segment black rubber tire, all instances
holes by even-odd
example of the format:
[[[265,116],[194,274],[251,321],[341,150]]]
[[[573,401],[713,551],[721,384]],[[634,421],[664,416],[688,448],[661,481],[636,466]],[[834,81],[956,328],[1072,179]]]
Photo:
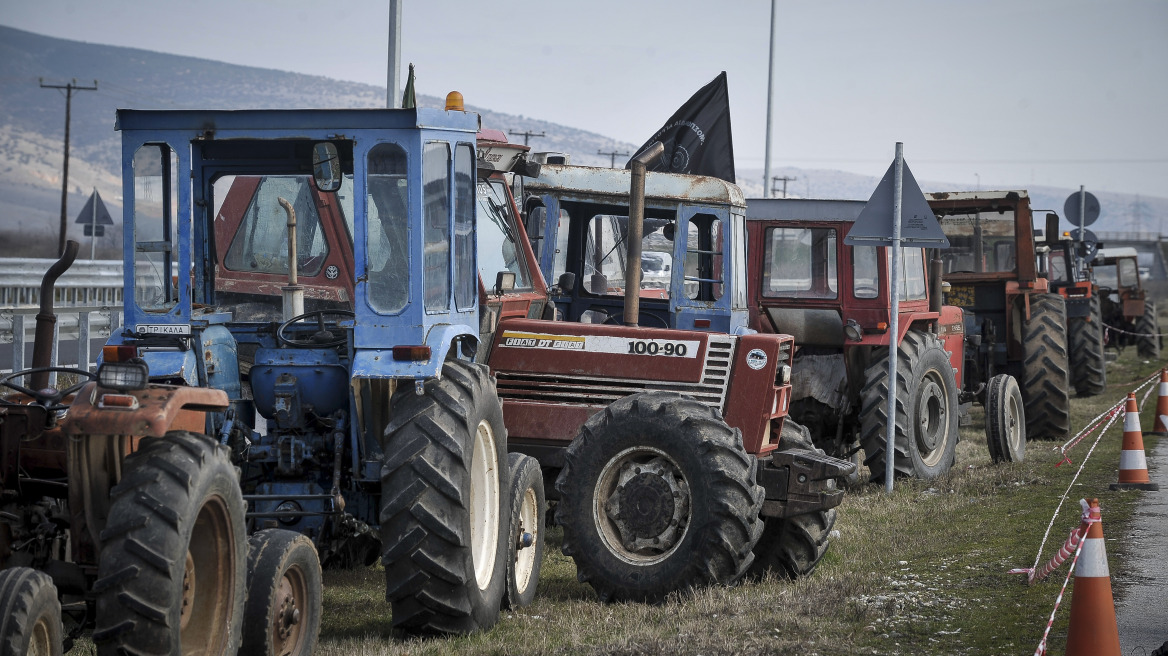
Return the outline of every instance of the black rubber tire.
[[[680,393],[648,392],[624,397],[589,418],[565,452],[564,464],[555,486],[560,496],[555,520],[563,529],[562,553],[575,559],[578,581],[590,583],[602,601],[661,601],[671,593],[711,584],[731,584],[741,578],[753,560],[752,550],[764,529],[759,517],[765,490],[756,484],[757,458],[744,450],[740,431],[727,425],[718,411]],[[640,523],[632,536],[622,533],[614,512],[631,532],[630,522]],[[621,496],[618,491],[634,484],[639,495]],[[619,505],[632,502],[633,510],[625,520]],[[594,509],[604,508],[601,518]]]
[[[1154,300],[1147,299],[1145,302],[1143,315],[1135,320],[1133,332],[1139,333],[1135,339],[1138,355],[1142,358],[1154,360],[1159,359],[1161,353],[1160,332]]]
[[[507,563],[507,590],[503,604],[503,608],[519,608],[531,604],[535,597],[544,553],[544,519],[547,509],[543,476],[538,461],[531,457],[518,453],[510,453],[508,458],[511,477],[509,535],[510,554]],[[525,534],[530,536],[530,546],[522,547],[521,540]]]
[[[0,656],[24,656],[30,653],[43,653],[47,656],[61,656],[63,652],[63,633],[60,604],[55,586],[48,575],[28,567],[11,567],[0,572]],[[30,650],[34,646],[38,648],[36,652]]]
[[[985,428],[988,449],[993,462],[1020,462],[1024,460],[1026,443],[1025,409],[1020,389],[1012,375],[1000,374],[991,379],[986,389]]]
[[[510,502],[505,428],[494,382],[483,365],[451,360],[444,364],[441,379],[426,380],[423,395],[416,395],[413,385],[402,385],[392,399],[393,418],[384,433],[380,522],[386,580],[386,598],[392,605],[392,625],[410,633],[468,634],[496,624],[504,594]],[[487,533],[475,539],[472,500],[492,493],[490,489],[471,489],[475,468],[493,473],[497,503],[479,510],[486,513]],[[493,455],[485,450],[476,455],[476,442],[494,440]],[[483,549],[478,568],[474,550]]]
[[[948,353],[935,335],[910,329],[901,341],[898,352],[896,396],[896,425],[894,470],[897,477],[932,478],[948,472],[954,461],[958,430],[957,386]],[[874,350],[872,361],[866,369],[860,409],[861,444],[865,453],[865,464],[870,468],[870,483],[884,483],[886,475],[885,462],[888,395],[888,348]],[[924,430],[920,419],[927,421]]]
[[[830,535],[837,518],[836,508],[783,518],[764,517],[765,527],[761,537],[753,549],[755,558],[747,576],[758,579],[770,571],[783,578],[791,579],[811,574],[824,556],[828,548]],[[806,428],[796,424],[787,418],[780,434],[779,451],[795,449],[813,450],[823,454],[823,450],[815,447]]]
[[[1026,433],[1028,439],[1067,439],[1070,429],[1070,388],[1065,303],[1059,294],[1037,294],[1030,297],[1030,320],[1022,323],[1022,344],[1023,350],[1022,377],[1018,379],[1024,403],[1027,424]]]
[[[317,551],[309,537],[296,532],[282,529],[267,529],[256,532],[249,537],[247,597],[244,612],[248,621],[244,624],[240,653],[259,656],[310,656],[315,648],[320,627],[322,608],[322,574]]]
[[[1067,327],[1070,363],[1070,376],[1078,396],[1083,397],[1101,395],[1106,389],[1106,361],[1104,353],[1104,329],[1101,315],[1099,298],[1097,294],[1091,297],[1089,317],[1068,318]]]
[[[97,579],[93,588],[96,598],[96,628],[92,636],[100,654],[189,654],[234,656],[239,648],[247,571],[245,510],[235,469],[229,459],[229,449],[207,436],[184,431],[173,431],[160,438],[142,438],[138,450],[124,460],[122,480],[111,490],[110,520],[100,535],[102,543]],[[187,582],[191,570],[197,577],[188,589]],[[185,599],[187,589],[193,590],[193,597]]]

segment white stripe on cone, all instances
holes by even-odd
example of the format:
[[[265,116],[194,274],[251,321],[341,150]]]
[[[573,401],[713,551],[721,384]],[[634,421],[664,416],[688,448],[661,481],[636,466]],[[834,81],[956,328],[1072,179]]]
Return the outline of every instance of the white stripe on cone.
[[[1124,432],[1140,432],[1141,430],[1138,413],[1134,412],[1128,412],[1125,414],[1124,427]]]
[[[1168,396],[1168,383],[1162,382],[1159,385],[1159,396]]]
[[[1122,470],[1147,470],[1147,465],[1144,451],[1140,450],[1122,450],[1120,456],[1120,463],[1119,468]]]
[[[1159,414],[1159,419],[1162,426],[1168,426],[1168,415],[1165,415],[1161,414],[1160,416]]]
[[[1110,577],[1105,546],[1103,538],[1087,538],[1084,543],[1076,569],[1074,573],[1076,578],[1098,577],[1105,578]]]

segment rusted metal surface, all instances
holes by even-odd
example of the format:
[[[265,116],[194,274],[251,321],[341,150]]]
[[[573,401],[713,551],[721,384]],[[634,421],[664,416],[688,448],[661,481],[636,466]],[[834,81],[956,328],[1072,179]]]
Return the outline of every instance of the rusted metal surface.
[[[578,196],[584,198],[618,197],[626,200],[631,183],[631,170],[623,169],[561,165],[546,165],[541,168],[540,176],[527,182],[525,188],[532,193],[546,193],[554,191],[557,196]],[[699,203],[728,204],[738,207],[745,207],[745,197],[739,187],[718,178],[656,172],[648,172],[646,176],[645,199],[666,199]]]
[[[79,393],[61,426],[66,435],[82,436],[99,435],[126,435],[159,437],[171,430],[189,430],[202,433],[205,429],[205,412],[223,412],[228,406],[228,397],[222,390],[181,386],[149,385],[146,389],[120,393],[136,397],[138,405],[137,410],[98,407],[102,397],[111,392],[90,382]]]
[[[78,242],[69,239],[62,256],[46,273],[41,283],[40,302],[40,311],[36,317],[36,328],[34,341],[33,368],[43,368],[51,366],[56,318],[53,309],[53,291],[56,280],[74,261],[79,247]],[[50,379],[49,372],[40,372],[32,375],[31,384],[33,389],[43,389],[49,386]]]

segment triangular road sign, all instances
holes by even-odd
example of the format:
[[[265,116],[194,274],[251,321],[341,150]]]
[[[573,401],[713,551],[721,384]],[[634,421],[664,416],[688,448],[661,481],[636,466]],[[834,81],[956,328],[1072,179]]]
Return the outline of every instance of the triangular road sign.
[[[81,224],[104,225],[113,225],[114,223],[111,216],[98,193],[95,189],[79,213],[76,223]],[[94,205],[95,201],[97,205],[96,216],[94,213]]]
[[[901,235],[901,246],[932,246],[948,248],[949,242],[909,168],[907,162],[903,162]],[[894,161],[854,223],[845,240],[845,244],[853,246],[876,245],[888,245],[892,244],[895,174],[895,165]]]

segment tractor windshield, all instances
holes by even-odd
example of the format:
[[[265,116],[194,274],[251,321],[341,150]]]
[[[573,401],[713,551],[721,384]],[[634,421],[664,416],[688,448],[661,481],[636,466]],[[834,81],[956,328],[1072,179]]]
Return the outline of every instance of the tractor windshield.
[[[986,273],[1013,272],[1016,267],[1015,242],[1015,213],[1011,210],[1004,211],[970,212],[959,211],[941,216],[941,225],[950,242],[950,248],[942,251],[942,259],[945,273]]]
[[[478,216],[477,233],[479,272],[484,284],[491,285],[496,279],[499,272],[509,271],[516,274],[514,291],[529,291],[533,289],[532,278],[525,260],[521,256],[514,227],[516,223],[511,211],[512,205],[503,182],[496,180],[478,182],[477,197]]]
[[[828,228],[768,228],[765,243],[762,285],[762,295],[769,297],[786,297],[832,299],[837,297],[837,258],[836,230]]]
[[[588,293],[619,295],[624,293],[627,248],[624,242],[628,228],[628,217],[604,214],[595,216],[589,221],[585,246],[584,271],[584,288]],[[674,222],[662,219],[646,218],[644,222],[641,265],[642,272],[641,297],[668,298],[672,264]]]

